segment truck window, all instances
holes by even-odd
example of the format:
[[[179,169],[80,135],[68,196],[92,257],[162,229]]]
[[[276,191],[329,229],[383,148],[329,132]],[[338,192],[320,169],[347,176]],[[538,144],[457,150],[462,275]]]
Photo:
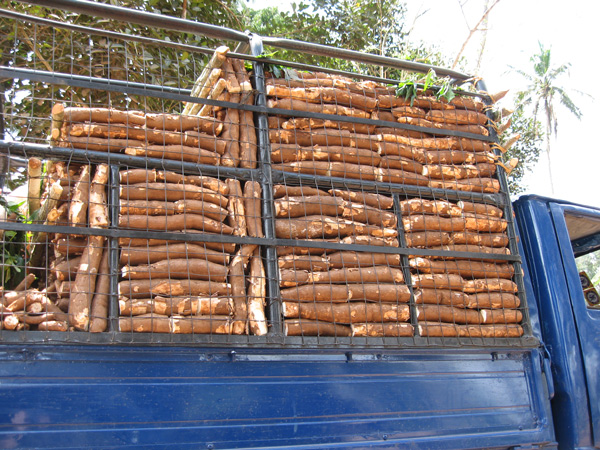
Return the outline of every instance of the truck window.
[[[600,220],[592,218],[567,214],[566,220],[579,274],[581,285],[586,303],[589,308],[600,308],[600,298],[598,291],[600,280]]]

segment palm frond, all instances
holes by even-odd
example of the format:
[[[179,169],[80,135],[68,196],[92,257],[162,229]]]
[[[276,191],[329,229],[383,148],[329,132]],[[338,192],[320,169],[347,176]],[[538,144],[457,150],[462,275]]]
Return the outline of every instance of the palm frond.
[[[580,108],[576,106],[572,100],[566,92],[561,88],[556,87],[556,91],[559,95],[560,103],[567,108],[577,119],[581,120],[583,114]]]

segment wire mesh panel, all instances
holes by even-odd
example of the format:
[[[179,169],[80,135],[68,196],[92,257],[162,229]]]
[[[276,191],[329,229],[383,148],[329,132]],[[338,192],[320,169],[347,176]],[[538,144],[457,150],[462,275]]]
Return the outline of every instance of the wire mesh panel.
[[[487,194],[498,194],[502,187],[496,177],[498,158],[487,126],[493,126],[485,113],[487,106],[475,96],[458,96],[448,102],[431,91],[414,91],[411,97],[398,96],[394,87],[320,72],[310,73],[285,69],[285,79],[266,73],[267,105],[278,110],[268,120],[273,170],[289,173],[311,175],[323,183],[322,179],[332,179],[331,189],[318,189],[314,186],[274,186],[277,237],[372,246],[370,251],[323,250],[317,247],[278,247],[282,309],[286,335],[502,338],[523,336],[523,315],[509,249],[508,220]],[[337,179],[356,180],[359,189],[343,188]],[[381,249],[400,248],[397,253],[380,253]],[[291,177],[284,174],[282,179],[293,184]],[[310,178],[299,176],[304,183]]]
[[[27,17],[6,10],[0,14],[10,24],[0,70],[4,88],[2,153],[13,170],[7,184],[25,182],[19,189],[5,188],[6,197],[22,205],[9,208],[3,222],[2,341],[60,339],[88,342],[151,343],[186,343],[287,346],[522,345],[529,331],[511,214],[492,123],[486,114],[488,107],[479,95],[465,94],[446,101],[431,90],[415,89],[411,96],[397,95],[395,87],[354,74],[328,74],[315,67],[273,69],[268,60],[241,55],[216,42],[211,49],[118,33]],[[61,338],[49,331],[63,331]]]

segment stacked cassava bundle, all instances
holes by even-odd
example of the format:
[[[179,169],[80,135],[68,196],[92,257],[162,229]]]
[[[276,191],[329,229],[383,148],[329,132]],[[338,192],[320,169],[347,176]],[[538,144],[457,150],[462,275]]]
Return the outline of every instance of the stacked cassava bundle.
[[[138,169],[121,171],[119,228],[180,233],[181,239],[155,239],[119,238],[121,271],[123,281],[119,282],[120,331],[209,334],[242,334],[250,331],[254,334],[266,334],[264,306],[265,277],[261,259],[256,245],[243,245],[236,251],[236,245],[215,239],[199,240],[182,240],[185,235],[201,233],[216,236],[262,236],[260,213],[261,186],[255,182],[246,182],[243,192],[239,181],[230,179],[225,182],[208,176],[182,175],[172,172]]]
[[[7,304],[8,293],[4,298],[5,309],[16,314],[14,318],[4,318],[14,323],[4,328],[15,329],[16,318],[30,329],[61,331],[66,331],[71,327],[77,330],[97,332],[104,331],[107,326],[109,291],[108,247],[104,236],[95,235],[91,233],[67,234],[39,232],[32,235],[29,248],[30,255],[26,287],[15,300]],[[64,225],[84,228],[99,229],[108,228],[108,211],[106,189],[108,178],[108,166],[103,164],[97,166],[72,164],[68,166],[61,162],[48,162],[46,176],[43,182],[45,193],[40,197],[40,178],[36,177],[37,167],[41,162],[33,157],[29,162],[29,211],[36,211],[31,216],[31,220],[50,225]],[[34,273],[39,276],[38,284],[42,289],[26,290],[32,284]],[[50,271],[45,270],[44,260],[48,260]]]
[[[256,137],[252,112],[195,103],[187,103],[182,114],[129,111],[99,107],[66,107],[59,102],[52,108],[52,128],[50,136],[53,143],[58,146],[79,148],[97,151],[124,152],[130,155],[181,161],[211,165],[256,168]],[[228,47],[219,47],[192,89],[192,96],[196,97],[249,105],[253,104],[253,93],[249,78],[242,61],[226,57]]]
[[[410,292],[404,280],[399,255],[373,252],[331,251],[326,254],[322,248],[302,247],[277,247],[280,276],[281,297],[286,335],[355,336],[412,336],[413,328],[408,322],[410,318]],[[333,189],[328,192],[310,187],[278,186],[274,190],[276,222],[276,237],[286,239],[296,239],[376,246],[398,246],[397,219],[392,210],[393,200],[380,194]]]
[[[498,157],[493,153],[489,142],[482,139],[489,134],[485,126],[487,122],[483,103],[468,97],[455,97],[450,103],[423,92],[414,99],[398,98],[390,88],[373,82],[355,82],[347,78],[335,75],[294,72],[294,79],[268,78],[267,83],[268,107],[336,115],[332,119],[292,118],[282,115],[269,117],[269,123],[273,168],[286,171],[326,176],[395,183],[477,192],[499,192],[499,183],[494,177]],[[420,130],[377,126],[344,121],[344,117],[382,120],[424,128]],[[444,134],[457,132],[471,133],[471,137],[458,137]]]
[[[518,324],[522,319],[522,313],[518,310],[521,300],[516,296],[517,286],[512,280],[514,273],[513,265],[501,259],[479,259],[475,257],[453,256],[435,256],[431,257],[411,257],[410,262],[420,336],[512,337],[523,335],[523,328]],[[447,201],[413,198],[400,202],[407,247],[444,251],[480,253],[486,256],[511,254],[508,248],[509,239],[506,233],[507,223],[500,208],[490,205],[467,202],[452,203]]]
[[[358,82],[335,75],[288,72],[288,79],[271,78],[267,80],[268,105],[273,108],[336,115],[327,119],[289,117],[285,115],[271,116],[269,122],[273,169],[323,176],[404,184],[477,193],[498,193],[501,185],[495,177],[497,165],[501,165],[487,137],[489,124],[483,103],[473,97],[461,96],[448,101],[422,91],[412,99],[398,98],[393,89],[373,82]],[[419,334],[425,336],[512,337],[522,335],[521,319],[512,263],[501,261],[444,256],[427,258],[410,257],[413,279]],[[444,252],[451,251],[507,255],[508,251],[507,223],[499,209],[490,205],[413,198],[401,203],[401,211],[407,246]],[[320,295],[322,300],[348,291],[347,279],[339,277],[340,286],[315,287],[321,271],[331,270],[331,257],[318,250],[294,249],[301,255],[281,256],[288,249],[279,249],[282,287],[295,285],[282,291],[285,318],[320,319],[309,333],[297,328],[296,334],[349,335],[350,331],[334,313],[331,305],[315,302],[317,306],[287,306],[284,295],[311,301]],[[338,224],[330,223],[347,219],[339,195],[303,194],[304,198],[276,200],[279,236],[299,239],[332,238],[334,242],[344,237]],[[348,122],[347,117],[374,119],[408,125],[406,129]],[[388,271],[400,266],[400,255],[372,254],[369,259],[380,261]],[[385,245],[380,240],[391,237],[371,235],[368,245]],[[363,268],[365,255],[355,254],[355,263]],[[309,214],[330,215],[337,218],[314,218]],[[303,260],[304,267],[298,271],[297,259]],[[317,308],[327,311],[321,314],[321,320],[317,315]],[[379,330],[375,335],[395,335]],[[325,320],[336,324],[325,329]],[[395,232],[395,223],[386,225]],[[455,136],[457,131],[468,136]],[[406,302],[411,297],[406,289]],[[318,255],[318,262],[311,253]]]

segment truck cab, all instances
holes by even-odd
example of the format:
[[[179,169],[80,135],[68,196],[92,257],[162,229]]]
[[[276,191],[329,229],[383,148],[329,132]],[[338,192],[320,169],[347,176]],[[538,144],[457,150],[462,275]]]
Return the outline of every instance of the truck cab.
[[[514,208],[522,241],[526,278],[531,285],[532,291],[530,298],[534,299],[542,340],[552,363],[554,393],[552,408],[557,437],[561,448],[597,448],[599,432],[598,365],[600,339],[598,332],[600,314],[597,301],[597,293],[591,280],[597,273],[585,272],[590,267],[583,260],[597,254],[599,247],[600,213],[598,209],[537,196],[525,196],[515,201]]]

